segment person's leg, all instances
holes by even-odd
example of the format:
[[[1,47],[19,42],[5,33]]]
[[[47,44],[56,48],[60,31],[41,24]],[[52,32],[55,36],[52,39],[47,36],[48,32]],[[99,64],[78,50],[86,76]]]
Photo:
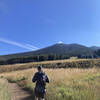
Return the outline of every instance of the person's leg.
[[[40,100],[44,100],[44,98],[40,98]]]
[[[38,97],[35,96],[35,100],[38,100]]]
[[[39,100],[45,100],[44,97],[46,96],[43,94],[41,94],[41,98],[40,96]]]

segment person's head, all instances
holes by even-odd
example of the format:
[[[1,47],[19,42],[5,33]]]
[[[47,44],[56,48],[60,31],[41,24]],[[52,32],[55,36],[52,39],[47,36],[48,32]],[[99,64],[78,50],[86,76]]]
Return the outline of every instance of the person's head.
[[[37,69],[38,71],[42,71],[42,66],[38,66]]]

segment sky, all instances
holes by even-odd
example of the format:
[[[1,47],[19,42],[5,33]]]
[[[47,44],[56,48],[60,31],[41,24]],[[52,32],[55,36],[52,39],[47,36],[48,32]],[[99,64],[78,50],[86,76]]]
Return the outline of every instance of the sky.
[[[60,42],[58,41],[68,44],[72,43],[76,43],[88,46],[100,46],[100,0],[0,0],[0,55],[10,54],[15,53],[32,51],[40,49],[54,44]]]

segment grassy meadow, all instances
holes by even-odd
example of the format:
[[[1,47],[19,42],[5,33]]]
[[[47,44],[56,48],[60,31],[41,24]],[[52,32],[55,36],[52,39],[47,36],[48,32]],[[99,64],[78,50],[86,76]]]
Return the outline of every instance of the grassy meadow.
[[[3,79],[0,79],[0,100],[11,100],[10,95],[8,88],[8,84],[7,80]]]
[[[20,70],[28,69],[31,68],[35,68],[39,65],[41,65],[45,68],[90,68],[99,67],[100,69],[100,59],[69,59],[65,60],[60,60],[50,61],[36,62],[27,63],[21,64],[7,65],[0,65],[0,73],[7,72],[15,71]]]
[[[58,69],[60,68],[54,69],[48,69],[44,68],[43,70],[47,73],[50,79],[50,84],[47,84],[47,91],[46,100],[100,100],[100,69],[96,68],[81,69],[77,68],[71,68],[63,69],[65,68]],[[0,74],[1,77],[4,77],[8,79],[8,80],[12,82],[16,82],[21,86],[22,86],[27,89],[33,92],[34,93],[33,89],[35,85],[36,84],[32,83],[32,78],[35,72],[37,71],[36,68],[34,68],[30,69],[22,70],[18,71],[8,72]]]
[[[47,61],[37,62],[25,63],[19,64],[5,65],[0,65],[0,73],[5,72],[9,72],[13,71],[26,69],[38,67],[36,66],[41,65],[44,67],[49,68],[54,68],[58,67],[56,68],[61,67],[65,67],[69,65],[69,63],[71,67],[72,66],[72,62],[76,62],[74,63],[79,62],[83,61],[81,62],[91,61],[88,59],[68,59],[66,60],[61,60]]]

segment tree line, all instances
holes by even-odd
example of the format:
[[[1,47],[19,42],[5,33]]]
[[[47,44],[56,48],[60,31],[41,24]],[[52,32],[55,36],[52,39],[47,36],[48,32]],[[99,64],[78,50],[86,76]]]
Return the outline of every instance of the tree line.
[[[100,50],[96,51],[95,50],[94,54],[90,55],[84,55],[86,54],[81,55],[81,54],[76,55],[74,54],[75,55],[61,54],[57,55],[59,54],[54,54],[44,55],[46,54],[42,55],[38,55],[26,56],[17,57],[13,58],[10,58],[6,60],[0,60],[0,65],[10,64],[23,63],[34,62],[47,61],[52,60],[56,60],[69,59],[71,57],[76,56],[78,58],[84,58],[89,59],[87,58],[93,59],[91,58],[96,58],[100,57]]]
[[[34,62],[46,61],[53,60],[67,59],[69,59],[69,56],[65,55],[57,55],[52,54],[48,55],[37,55],[29,56],[25,56],[13,58],[11,58],[7,60],[2,60],[0,61],[0,65],[10,64],[21,63]]]

